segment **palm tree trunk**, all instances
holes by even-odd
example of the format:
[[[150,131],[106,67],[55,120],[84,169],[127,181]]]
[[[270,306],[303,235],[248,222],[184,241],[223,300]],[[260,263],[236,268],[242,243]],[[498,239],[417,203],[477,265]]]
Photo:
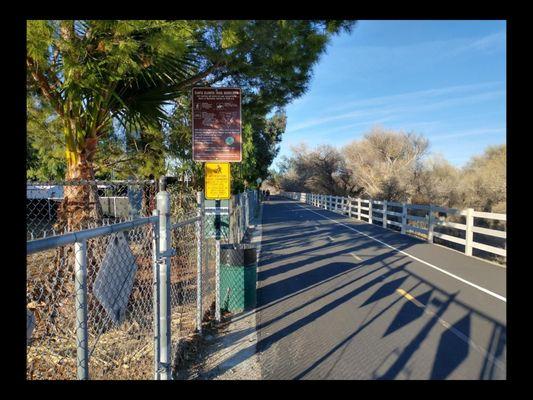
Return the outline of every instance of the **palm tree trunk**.
[[[64,198],[58,209],[58,220],[56,224],[56,229],[62,231],[66,229],[69,232],[88,228],[95,225],[101,221],[103,214],[97,191],[97,187],[95,183],[82,183],[78,184],[67,184],[64,188]],[[66,181],[94,181],[94,171],[92,160],[97,141],[86,140],[84,144],[83,148],[68,146],[66,151],[67,163]]]

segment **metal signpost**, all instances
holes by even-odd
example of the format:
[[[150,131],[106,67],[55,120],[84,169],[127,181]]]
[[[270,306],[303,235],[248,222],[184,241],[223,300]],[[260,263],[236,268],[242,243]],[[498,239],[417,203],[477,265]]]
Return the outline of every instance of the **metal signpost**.
[[[215,273],[216,286],[215,317],[216,321],[220,321],[220,250],[221,228],[221,215],[229,215],[229,207],[224,211],[221,207],[221,200],[227,200],[231,199],[230,180],[230,162],[242,162],[241,88],[223,88],[197,87],[192,89],[192,127],[193,161],[205,162],[205,200],[215,200],[215,207],[205,207],[206,215],[214,215],[215,223],[216,254]]]
[[[215,297],[216,295],[215,304],[215,319],[218,323],[221,320],[220,315],[220,250],[221,228],[220,201],[220,200],[215,200],[215,230],[216,250],[215,283]]]

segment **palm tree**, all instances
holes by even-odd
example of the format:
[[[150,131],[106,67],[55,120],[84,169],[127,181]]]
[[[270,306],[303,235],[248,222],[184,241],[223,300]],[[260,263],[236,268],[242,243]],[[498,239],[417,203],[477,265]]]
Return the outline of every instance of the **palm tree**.
[[[62,123],[66,146],[65,153],[67,166],[66,181],[94,180],[93,162],[99,140],[109,133],[112,122],[117,120],[126,130],[141,129],[147,126],[159,126],[167,120],[165,106],[199,78],[198,67],[194,62],[190,45],[192,34],[190,23],[181,21],[29,21],[27,28],[27,55],[28,89],[44,97],[53,107]],[[102,217],[95,187],[80,184],[65,187],[64,199],[60,207],[59,223],[70,231],[82,228]]]

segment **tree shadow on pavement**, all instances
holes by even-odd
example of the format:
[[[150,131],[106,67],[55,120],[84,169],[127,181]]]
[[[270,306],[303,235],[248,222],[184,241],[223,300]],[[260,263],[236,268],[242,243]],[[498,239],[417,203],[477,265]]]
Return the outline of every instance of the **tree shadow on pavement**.
[[[261,320],[257,326],[258,333],[268,328],[268,334],[258,336],[257,351],[264,354],[275,344],[305,330],[309,324],[373,290],[353,311],[354,315],[367,306],[371,308],[378,303],[384,307],[368,319],[359,322],[355,330],[342,338],[328,348],[316,348],[308,351],[310,358],[288,369],[287,378],[294,379],[336,377],[335,371],[345,352],[353,351],[350,342],[371,326],[379,326],[381,339],[400,344],[394,347],[380,349],[381,362],[377,368],[363,365],[367,379],[400,379],[411,376],[409,365],[421,348],[429,346],[425,353],[433,358],[423,360],[431,366],[418,374],[427,374],[427,379],[448,379],[470,357],[473,348],[482,356],[480,365],[468,365],[469,375],[478,373],[471,368],[479,368],[478,379],[500,379],[505,373],[506,325],[457,299],[458,292],[450,293],[407,269],[411,261],[394,251],[379,246],[363,236],[355,241],[351,238],[297,251],[292,254],[270,256],[269,252],[278,248],[277,243],[283,242],[283,236],[295,232],[299,227],[282,228],[262,251],[260,263],[257,313],[270,309],[268,320]],[[475,318],[492,329],[487,349],[472,341],[472,322]],[[367,251],[369,255],[381,249],[385,252],[357,263],[334,259],[349,253]],[[394,231],[386,241],[401,251],[421,242],[418,238],[398,240]],[[296,248],[310,244],[308,234],[301,232],[291,238],[290,247]],[[441,318],[453,307],[454,317],[450,325]],[[357,229],[371,235],[375,234],[374,227],[357,225]],[[292,319],[307,307],[311,310],[296,320]],[[237,359],[251,349],[243,349],[233,357]],[[408,282],[412,283],[407,291],[397,292]],[[391,337],[402,338],[400,342],[391,341]],[[421,291],[416,295],[408,295],[416,290]],[[290,218],[285,218],[285,223],[291,223]],[[320,227],[327,234],[328,228]],[[292,301],[302,294],[299,301]]]

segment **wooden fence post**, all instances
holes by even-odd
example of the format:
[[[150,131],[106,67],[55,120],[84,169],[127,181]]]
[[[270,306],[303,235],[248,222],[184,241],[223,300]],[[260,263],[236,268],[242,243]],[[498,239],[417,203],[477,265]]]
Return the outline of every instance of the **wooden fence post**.
[[[383,220],[382,223],[383,228],[387,228],[387,201],[385,200],[383,202],[382,209],[383,211],[382,216]]]
[[[357,219],[360,220],[361,220],[361,200],[359,197],[357,200]]]
[[[369,220],[368,222],[371,224],[373,223],[372,220],[373,222],[372,213],[372,199],[369,199],[368,205],[369,204],[368,208],[369,208],[368,212],[368,216]]]
[[[433,207],[430,203],[429,207],[428,224],[428,235],[427,239],[429,243],[432,243],[433,241],[434,218],[433,213],[434,213],[433,208]]]
[[[468,256],[472,256],[473,231],[474,222],[474,218],[473,214],[474,210],[475,209],[469,208],[465,211],[467,211],[466,218],[466,233],[465,237],[466,241],[465,246],[465,254]]]
[[[404,234],[406,233],[407,219],[407,207],[406,203],[402,203],[402,220],[401,233]]]

